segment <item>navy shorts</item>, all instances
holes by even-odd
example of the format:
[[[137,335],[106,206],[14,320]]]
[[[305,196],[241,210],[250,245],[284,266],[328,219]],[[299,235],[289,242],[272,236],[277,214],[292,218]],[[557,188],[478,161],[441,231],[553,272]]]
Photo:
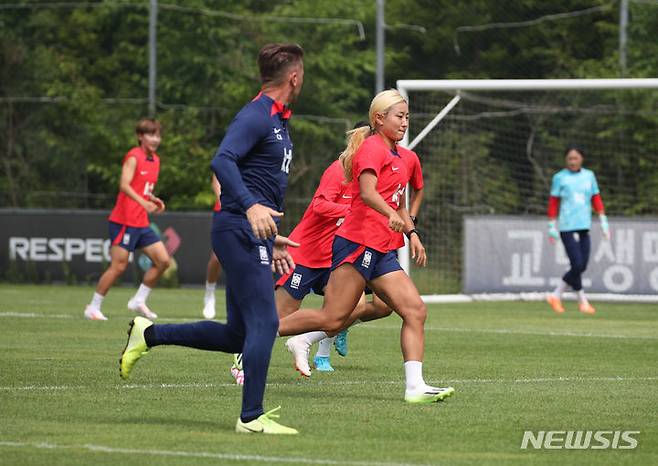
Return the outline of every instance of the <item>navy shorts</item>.
[[[336,235],[333,243],[332,256],[332,264],[331,271],[345,263],[350,263],[357,269],[367,282],[375,279],[380,276],[402,269],[398,261],[396,251],[391,251],[384,253],[346,239]]]
[[[331,270],[330,268],[311,268],[297,264],[293,270],[287,274],[282,275],[276,282],[276,287],[283,287],[291,296],[297,300],[301,300],[312,291],[316,294],[320,295],[324,295],[324,289],[328,282]]]
[[[109,224],[109,233],[112,245],[115,246],[119,246],[131,252],[148,246],[162,240],[151,227],[132,227],[114,222],[110,221]]]

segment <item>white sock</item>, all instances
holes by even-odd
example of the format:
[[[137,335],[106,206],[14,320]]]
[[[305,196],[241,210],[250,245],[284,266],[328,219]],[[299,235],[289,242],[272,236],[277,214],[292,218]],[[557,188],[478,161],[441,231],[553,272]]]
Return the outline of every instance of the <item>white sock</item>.
[[[96,292],[95,292],[91,301],[90,306],[96,309],[101,310],[102,303],[104,298],[104,296]]]
[[[136,293],[134,297],[136,301],[141,303],[145,303],[152,289],[142,283]]]
[[[409,392],[415,392],[421,390],[423,390],[426,385],[422,373],[422,362],[418,361],[406,361],[404,364],[406,383],[406,390]]]
[[[336,337],[328,337],[330,338],[325,338],[319,342],[317,351],[315,357],[329,357],[331,348]]]
[[[560,280],[560,281],[553,293],[555,296],[561,299],[562,295],[566,289],[568,285],[562,280]]]
[[[302,334],[297,337],[302,338],[310,345],[308,346],[310,346],[328,337],[328,336],[325,332],[321,331],[312,331],[314,332],[309,332]]]
[[[577,292],[579,303],[584,304],[588,303],[588,300],[585,294],[584,289],[582,289]]]
[[[210,299],[211,301],[214,297],[216,288],[216,283],[214,283],[206,282],[206,286],[204,298],[204,304],[207,304]]]

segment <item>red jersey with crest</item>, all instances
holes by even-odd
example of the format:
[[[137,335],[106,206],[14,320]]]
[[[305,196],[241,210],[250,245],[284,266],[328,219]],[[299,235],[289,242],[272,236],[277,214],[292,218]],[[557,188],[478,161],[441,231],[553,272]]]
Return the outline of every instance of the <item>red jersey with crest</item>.
[[[136,168],[132,179],[130,185],[136,193],[146,200],[149,200],[158,178],[160,165],[160,160],[158,155],[154,153],[151,157],[148,157],[141,147],[133,147],[125,156],[122,163],[123,165],[131,156],[136,159]],[[109,217],[110,221],[133,227],[148,227],[150,223],[148,217],[146,210],[134,200],[124,193],[120,191],[117,197],[116,204]]]
[[[359,244],[367,246],[380,252],[386,252],[396,249],[397,233],[388,227],[388,218],[365,204],[360,196],[359,176],[366,170],[373,170],[377,177],[376,190],[393,209],[397,210],[404,195],[409,178],[407,165],[398,152],[389,148],[380,135],[376,134],[365,140],[354,155],[352,165],[352,172],[353,180],[350,185],[353,200],[351,209],[339,229],[337,235]]]
[[[407,166],[410,185],[416,192],[424,187],[424,182],[419,158],[416,153],[408,149],[398,146],[398,152]],[[398,233],[395,245],[397,250],[405,245],[404,235],[402,233]]]
[[[331,264],[333,239],[346,214],[349,210],[352,199],[351,188],[349,184],[344,183],[343,167],[338,159],[324,171],[319,185],[310,204],[299,223],[289,236],[290,239],[301,244],[300,248],[287,248],[296,263],[311,268],[329,268]]]

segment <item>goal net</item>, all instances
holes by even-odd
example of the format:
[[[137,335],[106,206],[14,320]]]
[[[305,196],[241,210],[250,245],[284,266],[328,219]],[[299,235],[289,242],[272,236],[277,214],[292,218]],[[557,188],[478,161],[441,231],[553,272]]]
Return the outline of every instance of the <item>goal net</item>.
[[[656,219],[658,211],[658,79],[619,79],[614,80],[526,80],[398,81],[398,89],[408,98],[411,116],[409,131],[404,143],[420,155],[425,181],[425,194],[419,217],[419,228],[430,259],[428,267],[422,270],[410,264],[410,272],[422,294],[439,294],[469,292],[539,291],[548,287],[566,270],[565,255],[551,252],[545,244],[545,216],[552,175],[564,167],[564,152],[569,143],[585,148],[585,166],[596,174],[608,215],[614,227],[617,219],[622,237],[625,233],[623,220]],[[468,270],[469,274],[488,273],[512,274],[510,270],[489,271],[487,256],[472,262],[470,255],[490,256],[493,268],[521,269],[525,264],[538,279],[525,285],[505,287],[504,283],[472,289],[465,274],[469,263],[479,264],[480,270]],[[652,236],[634,238],[632,257],[620,258],[629,246],[613,236],[608,250],[591,259],[611,267],[620,262],[632,270],[642,259],[642,247],[648,247],[649,256],[655,252]],[[514,252],[505,226],[515,222],[530,232],[536,229],[533,257],[526,258],[523,252]],[[486,239],[466,237],[465,224],[466,219],[484,220],[503,219]],[[650,282],[643,289],[658,289],[658,266],[650,261],[646,264]],[[606,288],[601,277],[600,291],[619,291],[624,272],[612,271],[608,281],[618,285]],[[548,259],[536,266],[537,244],[541,244],[541,254],[556,256],[553,270]],[[509,249],[509,264],[496,265],[494,259]],[[593,241],[597,241],[598,226],[595,219],[592,230]],[[475,248],[465,249],[466,241],[477,241]],[[649,232],[658,230],[655,222],[648,226]],[[641,277],[634,277],[636,286]]]

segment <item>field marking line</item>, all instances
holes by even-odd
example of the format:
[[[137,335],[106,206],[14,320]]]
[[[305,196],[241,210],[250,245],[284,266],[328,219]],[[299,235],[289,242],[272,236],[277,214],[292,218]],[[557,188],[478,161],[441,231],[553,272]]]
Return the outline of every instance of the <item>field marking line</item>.
[[[52,386],[40,386],[36,385],[20,386],[0,386],[0,391],[53,391],[62,390],[105,389],[127,390],[140,389],[144,390],[153,389],[191,389],[224,388],[234,387],[237,389],[242,388],[234,383],[197,383],[179,384],[164,383],[160,384],[137,384],[102,386],[68,386],[64,385]],[[508,384],[531,383],[576,382],[635,382],[658,381],[658,376],[638,377],[609,376],[605,377],[570,377],[550,377],[503,379],[454,379],[432,380],[428,382],[440,385],[449,383],[454,384]],[[268,387],[290,387],[297,386],[306,387],[329,386],[387,385],[403,385],[403,379],[394,381],[339,381],[335,382],[325,381],[319,381],[313,385],[309,383],[300,384],[294,381],[287,383],[267,383]]]
[[[600,334],[589,332],[571,332],[520,330],[505,328],[478,328],[456,327],[447,327],[426,326],[425,331],[476,333],[514,335],[549,336],[570,337],[606,338],[636,340],[658,340],[658,336],[643,336],[611,334]],[[49,314],[26,313],[14,312],[0,312],[0,317],[48,318],[74,318],[74,315],[62,314],[57,315]],[[388,330],[399,330],[401,326],[375,324],[365,325],[362,323],[355,327],[359,329],[368,329],[375,330],[379,329]],[[196,320],[193,318],[159,318],[157,322],[191,322]]]
[[[477,328],[455,327],[445,327],[425,326],[425,331],[435,331],[473,333],[488,333],[492,334],[515,335],[548,336],[573,337],[608,338],[620,339],[641,340],[658,340],[658,336],[645,336],[629,335],[607,334],[600,334],[589,332],[574,332],[568,331],[564,332],[552,331],[519,330],[507,328]],[[357,328],[395,330],[399,330],[400,326],[384,325],[367,325],[359,324]]]
[[[422,466],[419,464],[364,461],[335,460],[327,459],[319,459],[299,457],[267,456],[247,454],[239,454],[206,452],[202,451],[196,452],[180,450],[162,450],[118,448],[102,445],[89,444],[79,445],[62,445],[45,442],[32,443],[0,440],[0,447],[12,448],[10,447],[45,449],[74,449],[97,453],[144,455],[170,457],[201,458],[205,458],[235,461],[248,461],[270,463],[305,464],[330,465],[381,466]]]
[[[10,311],[0,312],[0,317],[8,317],[31,318],[46,318],[69,319],[74,317],[69,314],[46,314],[30,313]]]

